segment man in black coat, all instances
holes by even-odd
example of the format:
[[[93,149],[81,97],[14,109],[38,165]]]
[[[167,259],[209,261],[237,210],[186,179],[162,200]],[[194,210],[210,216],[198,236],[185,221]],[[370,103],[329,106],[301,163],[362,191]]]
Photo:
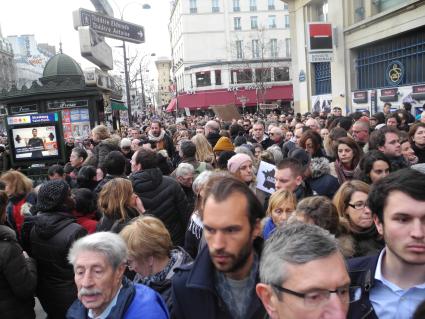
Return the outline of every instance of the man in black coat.
[[[258,243],[258,237],[260,233],[260,222],[264,214],[260,203],[253,192],[251,192],[246,184],[230,176],[225,177],[220,176],[211,179],[206,186],[209,190],[206,196],[202,219],[204,226],[204,234],[207,245],[199,253],[195,261],[177,270],[173,278],[173,304],[172,317],[178,319],[182,318],[189,319],[195,318],[214,319],[247,318],[245,319],[264,318],[265,310],[255,292],[255,286],[258,281],[259,250],[254,249],[254,242]]]
[[[164,176],[158,166],[158,161],[155,152],[149,149],[142,148],[134,154],[131,161],[132,167],[132,172],[130,179],[133,185],[134,191],[142,201],[144,206],[148,213],[162,220],[170,233],[174,245],[184,246],[184,237],[190,215],[188,208],[188,203],[184,192],[178,182],[174,179],[168,176]]]

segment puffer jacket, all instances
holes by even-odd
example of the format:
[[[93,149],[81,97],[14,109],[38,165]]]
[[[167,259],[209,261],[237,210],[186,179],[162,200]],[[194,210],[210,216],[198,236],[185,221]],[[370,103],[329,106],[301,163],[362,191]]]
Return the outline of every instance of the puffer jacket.
[[[39,278],[37,288],[37,295],[43,308],[51,319],[59,318],[63,319],[69,307],[77,297],[77,290],[74,280],[74,271],[67,259],[68,252],[70,247],[75,240],[86,235],[87,231],[81,226],[77,224],[75,219],[70,213],[58,212],[50,212],[48,213],[39,213],[34,219],[34,225],[31,230],[30,235],[31,255],[37,261]]]
[[[179,246],[183,246],[185,233],[190,215],[188,211],[188,203],[184,192],[178,182],[169,176],[164,176],[159,168],[151,168],[134,173],[130,177],[135,193],[140,197],[147,212],[146,213],[153,215],[161,220],[165,225],[170,233],[174,245]]]
[[[94,147],[92,156],[86,159],[86,160],[83,165],[92,165],[96,167],[102,167],[104,164],[107,155],[112,151],[120,151],[119,142],[120,144],[120,139],[116,137],[112,137],[101,141],[101,142]]]
[[[331,199],[337,191],[340,185],[337,178],[331,175],[330,174],[330,164],[328,159],[324,157],[316,157],[311,159],[310,167],[311,171],[311,177],[309,181],[310,186],[314,193],[318,195],[326,196]]]
[[[35,318],[34,307],[34,295],[37,283],[37,271],[35,261],[31,258],[25,258],[22,252],[22,249],[18,243],[14,231],[5,225],[0,225],[0,313],[0,317],[4,319],[30,319]]]

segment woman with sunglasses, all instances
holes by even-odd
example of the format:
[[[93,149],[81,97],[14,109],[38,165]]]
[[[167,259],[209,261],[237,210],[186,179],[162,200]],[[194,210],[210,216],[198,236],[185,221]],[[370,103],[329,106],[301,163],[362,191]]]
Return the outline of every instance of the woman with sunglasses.
[[[378,233],[372,218],[372,213],[367,205],[367,200],[370,189],[370,185],[358,180],[351,180],[343,183],[333,198],[333,202],[337,209],[339,215],[341,219],[347,219],[349,229],[354,241],[354,257],[364,256],[376,254],[385,246],[383,240]]]

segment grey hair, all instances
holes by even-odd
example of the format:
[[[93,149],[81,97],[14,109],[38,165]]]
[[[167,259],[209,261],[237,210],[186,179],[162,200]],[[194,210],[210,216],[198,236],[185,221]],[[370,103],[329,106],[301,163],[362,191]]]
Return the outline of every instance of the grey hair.
[[[235,148],[234,151],[237,154],[245,154],[251,157],[252,160],[254,160],[254,156],[252,152],[248,147],[243,146],[239,146]]]
[[[299,265],[304,264],[317,259],[329,256],[339,251],[336,239],[326,230],[316,225],[304,224],[296,222],[296,223],[286,225],[283,229],[277,228],[271,237],[267,240],[261,257],[260,266],[260,278],[262,283],[273,285],[282,285],[288,278],[287,264]]]
[[[185,176],[189,174],[194,174],[195,170],[193,166],[194,165],[192,165],[188,163],[180,163],[176,169],[176,177],[180,177]]]
[[[210,170],[205,170],[198,175],[193,182],[192,186],[192,190],[193,190],[195,194],[198,194],[202,187],[207,183],[211,176],[213,176],[214,172]]]
[[[277,145],[273,145],[269,147],[268,146],[267,151],[269,151],[273,156],[275,164],[276,163],[278,163],[282,161],[283,159],[283,154],[280,147]]]
[[[98,232],[81,238],[74,242],[68,254],[68,260],[74,267],[77,258],[80,253],[84,251],[88,251],[102,253],[107,259],[115,271],[116,269],[127,260],[128,253],[126,244],[122,238],[117,234],[110,232]]]

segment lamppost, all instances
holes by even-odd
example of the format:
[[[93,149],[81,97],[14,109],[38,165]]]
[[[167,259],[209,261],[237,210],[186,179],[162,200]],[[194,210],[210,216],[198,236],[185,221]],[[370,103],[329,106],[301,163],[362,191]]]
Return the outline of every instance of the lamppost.
[[[142,63],[144,59],[147,56],[144,56],[141,60],[139,65],[140,79],[141,84],[142,102],[142,110],[143,108],[146,112],[146,102],[144,86],[143,74],[142,67]],[[150,56],[153,57],[157,55],[155,53],[151,53]],[[150,70],[145,70],[148,71]]]
[[[129,126],[133,125],[132,124],[131,98],[130,95],[130,84],[128,67],[127,60],[127,54],[126,50],[125,41],[123,41],[122,46],[123,49],[124,65],[125,84],[126,90],[126,97],[128,113],[128,118]],[[142,9],[147,10],[151,8],[152,7],[148,4],[144,4],[137,2],[133,2],[127,3],[121,10],[120,8],[115,1],[113,1],[116,7],[118,8],[120,15],[121,20],[123,20],[123,15],[125,10],[129,5],[134,4],[141,5]]]

